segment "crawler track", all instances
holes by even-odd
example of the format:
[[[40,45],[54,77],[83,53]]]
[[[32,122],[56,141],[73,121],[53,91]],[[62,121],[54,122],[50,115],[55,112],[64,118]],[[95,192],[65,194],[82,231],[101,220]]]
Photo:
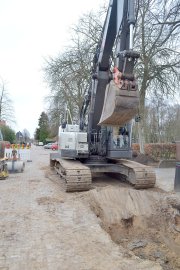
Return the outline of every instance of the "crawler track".
[[[133,185],[137,189],[145,189],[154,187],[156,180],[156,176],[154,170],[150,167],[130,160],[120,159],[110,159],[108,163],[102,164],[91,163],[83,164],[79,161],[75,160],[70,160],[62,159],[58,157],[53,157],[55,158],[51,158],[51,165],[57,172],[65,181],[66,187],[66,192],[81,191],[85,191],[91,188],[92,179],[91,172],[95,173],[98,172],[113,172],[121,174],[125,176],[127,181]]]
[[[67,192],[80,191],[85,191],[90,189],[92,181],[91,173],[90,169],[86,166],[83,165],[80,161],[74,160],[66,160],[58,158],[55,161],[54,167],[60,176],[64,178],[66,185],[66,190]]]
[[[117,159],[115,160],[116,164],[119,164],[122,170],[123,174],[127,175],[126,176],[127,181],[131,183],[137,189],[142,189],[151,188],[155,186],[156,180],[156,176],[154,170],[149,166],[144,165],[133,161],[121,159]]]

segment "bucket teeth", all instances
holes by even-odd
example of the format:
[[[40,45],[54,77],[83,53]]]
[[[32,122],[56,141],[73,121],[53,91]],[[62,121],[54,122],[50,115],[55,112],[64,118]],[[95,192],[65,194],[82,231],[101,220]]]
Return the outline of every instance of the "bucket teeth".
[[[133,90],[129,91],[129,90],[120,89],[114,82],[115,81],[111,81],[107,86],[106,89],[103,108],[101,117],[99,122],[98,125],[105,125],[116,126],[122,125],[128,122],[136,115],[138,111],[139,97],[138,92],[137,90]]]

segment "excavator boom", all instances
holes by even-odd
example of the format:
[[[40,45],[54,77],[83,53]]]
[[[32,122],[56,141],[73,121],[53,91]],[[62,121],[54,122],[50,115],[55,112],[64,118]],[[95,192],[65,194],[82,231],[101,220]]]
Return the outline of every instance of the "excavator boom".
[[[90,104],[90,108],[88,124],[88,133],[91,134],[92,130],[100,131],[100,126],[112,126],[123,125],[130,121],[137,114],[139,102],[139,98],[138,89],[135,77],[133,73],[135,62],[139,56],[138,52],[133,51],[133,31],[135,22],[134,9],[134,0],[111,0],[109,6],[99,43],[94,57],[92,82],[87,96]],[[81,122],[83,122],[84,114],[81,114]],[[87,106],[87,100],[85,100],[83,105]],[[81,112],[85,112],[87,111],[83,108]],[[114,56],[111,55],[114,50]]]

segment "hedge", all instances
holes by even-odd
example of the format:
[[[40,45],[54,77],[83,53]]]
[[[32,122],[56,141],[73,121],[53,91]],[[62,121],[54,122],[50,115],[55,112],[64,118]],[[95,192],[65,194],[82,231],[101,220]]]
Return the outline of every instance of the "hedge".
[[[152,143],[150,144],[145,144],[144,146],[144,150],[146,155],[152,158],[156,161],[158,161],[161,159],[175,159],[176,157],[176,144],[174,143]],[[140,151],[140,147],[139,144],[135,143],[131,145],[133,146],[132,147],[133,151],[138,152]]]

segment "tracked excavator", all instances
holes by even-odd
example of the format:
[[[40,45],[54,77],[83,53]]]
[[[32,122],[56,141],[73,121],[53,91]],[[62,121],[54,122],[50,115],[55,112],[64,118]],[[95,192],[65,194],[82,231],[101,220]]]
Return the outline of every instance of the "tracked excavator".
[[[80,114],[80,125],[69,124],[66,120],[59,128],[59,152],[50,154],[50,165],[65,179],[66,187],[66,191],[74,191],[89,190],[91,187],[92,173],[113,173],[120,174],[136,188],[149,188],[154,186],[156,179],[155,174],[152,168],[132,161],[131,137],[132,129],[131,120],[137,115],[139,102],[139,93],[136,79],[133,72],[135,63],[140,55],[133,49],[133,34],[135,22],[134,7],[134,0],[110,0],[101,36],[94,56],[93,63],[92,80],[82,106]]]

